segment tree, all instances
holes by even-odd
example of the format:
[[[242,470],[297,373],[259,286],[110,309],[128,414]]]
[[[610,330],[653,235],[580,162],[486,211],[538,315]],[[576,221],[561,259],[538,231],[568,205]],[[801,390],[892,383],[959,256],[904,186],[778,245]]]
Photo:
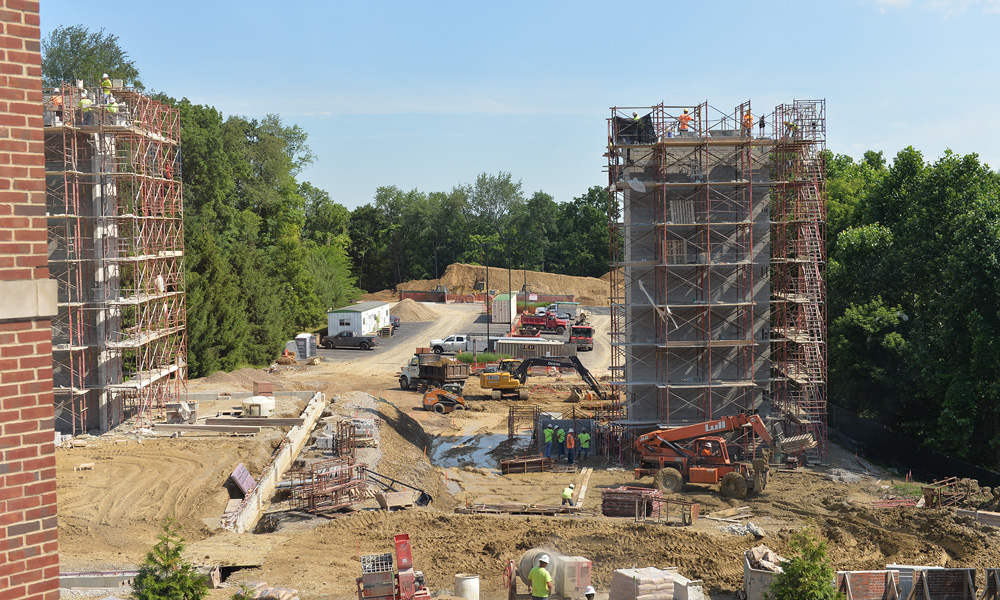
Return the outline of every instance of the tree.
[[[477,178],[475,185],[468,190],[468,217],[480,224],[477,233],[487,234],[491,232],[503,233],[508,226],[511,213],[519,205],[524,203],[521,181],[513,182],[511,174],[501,171],[496,175],[480,174]]]
[[[101,30],[94,33],[83,25],[61,26],[52,31],[41,43],[43,86],[51,87],[81,79],[88,85],[97,86],[105,72],[113,79],[122,79],[125,84],[144,90],[143,84],[139,79],[139,71],[134,62],[128,58],[128,54],[119,45],[117,36]]]
[[[770,589],[764,596],[766,600],[843,600],[845,596],[834,589],[835,575],[827,560],[825,544],[817,539],[809,530],[793,534],[790,545],[795,555],[782,564],[783,571],[777,574],[772,581]]]
[[[209,588],[207,578],[195,571],[191,564],[183,560],[181,556],[184,539],[179,536],[180,527],[174,523],[173,518],[168,518],[162,527],[162,531],[157,537],[158,541],[147,555],[133,583],[133,596],[138,600],[200,600],[206,596]]]

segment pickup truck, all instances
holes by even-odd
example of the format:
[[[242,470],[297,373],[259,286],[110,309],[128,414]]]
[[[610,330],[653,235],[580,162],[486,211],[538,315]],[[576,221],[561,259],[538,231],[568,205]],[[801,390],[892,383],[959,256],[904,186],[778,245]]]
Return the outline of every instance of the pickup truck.
[[[436,354],[470,352],[483,352],[487,351],[487,340],[485,336],[474,336],[459,334],[454,334],[442,339],[435,339],[430,341],[429,346]]]
[[[546,307],[540,307],[536,309],[535,314],[542,317],[546,314],[553,314],[558,318],[569,320],[577,318],[578,303],[574,302],[557,302],[551,304]]]
[[[569,326],[568,320],[558,318],[552,314],[547,314],[544,316],[536,316],[525,314],[521,316],[521,324],[525,326],[531,326],[544,331],[552,331],[559,335],[563,334]]]
[[[325,337],[321,340],[321,344],[325,349],[342,348],[358,348],[362,350],[369,350],[378,345],[376,337],[371,335],[362,335],[356,332],[350,331],[341,331],[335,335]]]
[[[422,393],[432,387],[443,388],[447,385],[453,387],[460,394],[470,373],[470,365],[436,354],[418,354],[411,358],[408,364],[402,367],[398,377],[400,388],[406,390],[415,388]]]

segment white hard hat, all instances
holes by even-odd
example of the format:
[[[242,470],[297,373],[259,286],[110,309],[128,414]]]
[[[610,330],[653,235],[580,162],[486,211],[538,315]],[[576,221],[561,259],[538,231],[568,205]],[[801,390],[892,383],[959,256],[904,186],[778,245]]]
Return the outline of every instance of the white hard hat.
[[[571,488],[575,488],[575,484],[573,483],[572,483],[567,487]]]
[[[87,92],[86,90],[82,90],[81,95],[82,98],[86,98],[87,96]]]
[[[59,88],[53,88],[52,93],[59,93]]]
[[[575,432],[574,431],[573,427],[572,429],[571,427],[568,431],[571,433]]]
[[[585,595],[596,594],[596,589],[592,586],[587,586],[585,590]]]
[[[549,556],[546,554],[541,554],[538,559],[539,563],[549,563]]]
[[[109,75],[106,73],[105,72],[102,76],[102,78],[109,78]]]

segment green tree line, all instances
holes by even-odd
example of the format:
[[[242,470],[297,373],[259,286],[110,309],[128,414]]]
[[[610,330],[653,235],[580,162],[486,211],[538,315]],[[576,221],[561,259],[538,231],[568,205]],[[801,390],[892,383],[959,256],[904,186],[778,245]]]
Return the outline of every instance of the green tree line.
[[[960,156],[951,152],[931,163],[910,146],[898,153],[889,167],[881,153],[867,152],[859,162],[842,155],[827,155],[828,225],[829,394],[832,402],[909,435],[946,454],[995,468],[1000,464],[1000,204],[1000,176],[973,155]]]

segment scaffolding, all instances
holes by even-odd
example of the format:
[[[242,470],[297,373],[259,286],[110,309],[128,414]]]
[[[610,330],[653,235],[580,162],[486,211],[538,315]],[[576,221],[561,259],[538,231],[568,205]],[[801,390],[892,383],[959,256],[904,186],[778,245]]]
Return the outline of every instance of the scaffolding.
[[[772,391],[775,403],[799,433],[811,433],[819,444],[816,451],[822,460],[827,453],[826,403],[827,362],[826,295],[826,237],[825,172],[823,161],[826,137],[825,100],[803,100],[777,106],[774,121],[781,129],[776,135],[772,161],[773,180],[771,196],[772,280],[772,313],[771,360],[774,377]]]
[[[59,315],[53,320],[54,388],[57,429],[70,434],[109,429],[134,418],[137,425],[148,425],[168,402],[186,397],[186,327],[183,264],[182,194],[180,176],[180,113],[138,92],[118,85],[109,93],[99,88],[62,86],[43,95],[46,189],[50,272],[59,285]]]
[[[754,113],[748,100],[726,112],[705,103],[685,106],[615,107],[608,122],[609,224],[611,231],[611,291],[612,383],[625,399],[627,418],[619,423],[633,427],[700,422],[728,414],[769,410],[767,403],[776,389],[783,393],[779,409],[788,410],[790,386],[786,377],[772,377],[772,314],[772,290],[785,290],[787,276],[779,268],[772,269],[772,211],[786,208],[778,199],[791,198],[793,188],[804,198],[807,186],[773,181],[779,175],[775,157],[789,152],[788,145],[804,156],[820,156],[814,136],[784,137],[788,110],[783,106],[768,114]],[[803,352],[780,355],[789,373],[807,369]],[[814,211],[807,214],[814,231],[822,231],[822,215]],[[822,287],[821,260],[812,263],[819,274],[809,288]],[[813,191],[812,201],[823,197],[820,189]],[[809,170],[821,182],[822,171]],[[789,192],[772,193],[775,187]]]

